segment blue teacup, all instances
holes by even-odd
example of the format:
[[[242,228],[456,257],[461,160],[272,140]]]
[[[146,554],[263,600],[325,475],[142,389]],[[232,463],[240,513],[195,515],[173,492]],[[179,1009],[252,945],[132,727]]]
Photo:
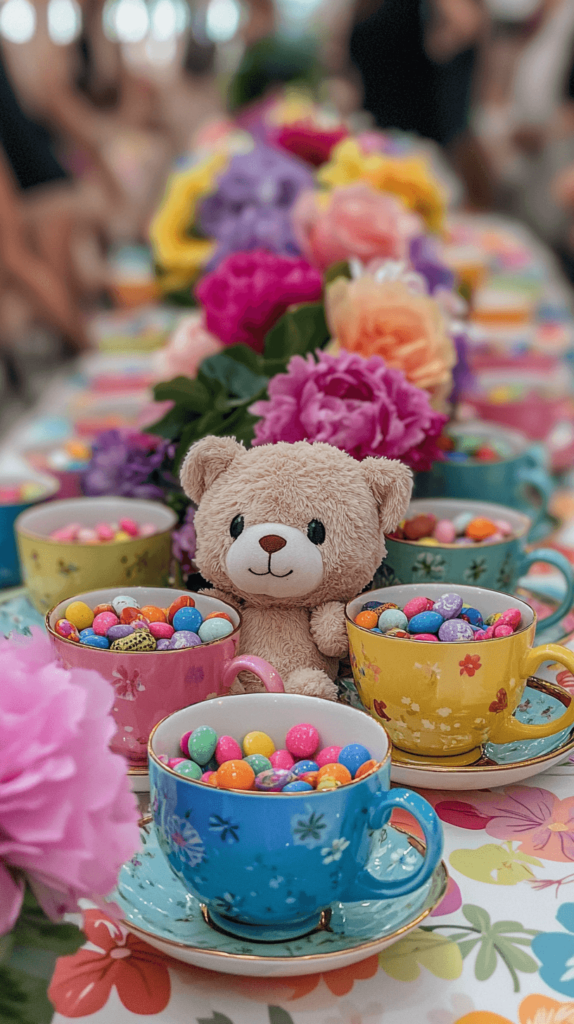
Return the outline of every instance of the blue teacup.
[[[376,586],[445,581],[445,585],[471,585],[512,594],[520,578],[525,575],[534,563],[544,562],[558,569],[565,578],[566,591],[560,604],[550,615],[538,622],[538,631],[543,632],[560,621],[571,610],[574,599],[574,570],[564,555],[552,549],[539,548],[526,552],[525,542],[532,523],[528,516],[501,505],[474,501],[450,499],[413,500],[405,518],[423,514],[433,514],[439,519],[453,520],[462,513],[470,512],[476,517],[504,520],[513,528],[513,535],[502,540],[465,546],[453,544],[440,544],[429,546],[412,541],[386,538],[387,554],[375,579]]]
[[[0,478],[0,486],[5,487],[15,487],[32,482],[37,483],[43,488],[41,493],[34,499],[10,503],[0,504],[0,588],[19,586],[21,579],[21,570],[14,527],[17,517],[24,511],[38,503],[54,497],[58,490],[59,484],[55,478],[31,472],[21,471],[17,473],[4,474]]]
[[[265,940],[283,940],[306,934],[319,924],[322,912],[334,901],[351,902],[399,897],[418,889],[433,874],[442,854],[442,827],[432,807],[418,794],[390,787],[390,740],[381,725],[361,712],[339,704],[301,695],[264,693],[228,696],[191,706],[164,719],[151,734],[148,746],[152,810],[159,843],[174,872],[203,904],[215,925],[237,936]],[[282,794],[220,790],[179,776],[159,760],[159,756],[178,757],[180,736],[200,725],[209,725],[220,735],[232,735],[240,741],[249,731],[260,730],[271,736],[277,748],[282,748],[287,730],[305,721],[318,729],[322,746],[362,743],[379,765],[371,774],[333,791]],[[395,806],[411,813],[423,829],[427,854],[416,871],[403,877],[400,867],[382,882],[366,870],[374,831],[385,826]]]
[[[485,445],[502,440],[509,453],[506,458],[490,462],[480,462],[473,460],[435,462],[430,472],[416,473],[414,493],[415,498],[447,497],[481,501],[485,495],[495,496],[500,503],[528,514],[533,520],[530,528],[531,540],[543,535],[552,526],[548,516],[548,505],[555,486],[546,468],[546,456],[543,446],[534,443],[521,433],[490,422],[475,421],[449,426],[448,433],[454,437],[470,436],[480,438]]]

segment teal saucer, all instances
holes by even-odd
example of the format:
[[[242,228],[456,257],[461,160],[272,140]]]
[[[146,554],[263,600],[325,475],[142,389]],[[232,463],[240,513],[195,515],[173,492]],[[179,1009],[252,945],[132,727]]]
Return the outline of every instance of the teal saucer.
[[[173,957],[195,965],[227,973],[279,977],[330,970],[356,962],[382,950],[419,924],[444,899],[449,875],[442,861],[429,881],[408,896],[388,900],[353,903],[333,903],[322,916],[321,923],[307,935],[287,941],[260,941],[255,938],[237,938],[221,930],[211,919],[207,911],[174,874],[159,847],[151,818],[141,824],[141,851],[121,869],[116,891],[109,898],[120,907],[125,927],[143,937],[150,944]],[[374,834],[368,869],[379,879],[404,877],[417,867],[424,848],[420,841],[393,827],[387,826]]]

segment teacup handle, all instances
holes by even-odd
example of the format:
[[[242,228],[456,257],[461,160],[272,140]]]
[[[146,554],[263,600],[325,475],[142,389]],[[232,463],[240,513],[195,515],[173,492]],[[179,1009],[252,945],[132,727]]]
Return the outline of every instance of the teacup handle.
[[[553,549],[540,548],[526,554],[519,568],[519,575],[523,577],[534,563],[545,562],[559,569],[566,581],[566,592],[562,601],[557,609],[545,618],[540,620],[537,627],[546,629],[560,621],[571,610],[574,599],[574,572],[571,564],[564,555]]]
[[[529,533],[543,520],[547,512],[548,505],[553,495],[554,486],[550,477],[546,470],[540,464],[528,467],[524,467],[517,473],[520,483],[525,484],[530,484],[533,488],[539,492],[541,499],[541,504],[536,515],[534,517]]]
[[[350,892],[345,894],[345,901],[358,901],[366,899],[382,899],[403,896],[417,889],[427,881],[436,868],[441,858],[443,847],[443,833],[441,824],[435,811],[425,799],[416,793],[403,789],[395,789],[389,792],[380,792],[374,795],[369,820],[369,828],[376,829],[381,828],[388,818],[390,810],[395,807],[408,811],[417,821],[422,828],[426,845],[425,857],[416,870],[405,878],[393,880],[377,880],[366,868],[360,871],[351,886]]]
[[[509,713],[503,714],[495,724],[490,734],[490,741],[497,744],[516,741],[542,738],[550,736],[574,725],[574,699],[569,705],[561,717],[545,724],[533,725],[520,722]],[[539,665],[546,661],[554,661],[564,665],[574,676],[574,653],[561,646],[553,644],[537,646],[525,654],[520,671],[522,677],[528,677],[534,674]]]
[[[229,690],[239,672],[244,671],[250,671],[260,679],[268,692],[284,693],[284,685],[280,675],[270,663],[255,655],[239,655],[225,665],[222,675],[222,685],[224,690]]]

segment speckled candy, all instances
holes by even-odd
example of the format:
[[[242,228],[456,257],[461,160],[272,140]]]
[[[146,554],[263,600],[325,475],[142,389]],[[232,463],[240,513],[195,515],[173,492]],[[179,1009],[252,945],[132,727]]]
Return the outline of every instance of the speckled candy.
[[[182,761],[174,767],[173,771],[182,776],[197,781],[201,780],[202,772],[198,764],[190,760],[188,761]]]
[[[79,634],[74,624],[65,618],[57,620],[55,627],[55,631],[57,634],[65,639],[71,640],[75,642],[79,642]]]
[[[149,632],[135,631],[130,635],[113,642],[111,649],[115,651],[122,652],[138,651],[145,652],[156,650],[156,641]]]
[[[418,634],[412,635],[412,639],[421,641],[434,642],[439,642],[437,636],[433,634],[425,633]]]
[[[317,782],[316,791],[318,792],[322,792],[335,790],[341,787],[341,782],[329,776],[323,778]]]
[[[464,619],[474,626],[483,627],[483,619],[482,615],[478,609],[463,605],[459,616]]]
[[[176,767],[176,765],[183,762],[184,763],[188,761],[188,758],[182,757],[176,757],[174,758],[169,758],[167,762],[168,767],[172,768],[172,769]]]
[[[271,770],[264,771],[255,777],[255,788],[262,791],[271,792],[281,792],[287,784],[297,780],[289,770],[272,768]]]
[[[187,741],[187,751],[190,758],[201,766],[205,766],[210,760],[216,751],[218,744],[218,739],[217,734],[214,729],[206,725],[202,725],[193,730]],[[230,755],[230,759],[237,756],[235,752]]]
[[[208,643],[225,637],[232,633],[234,628],[232,624],[224,618],[216,617],[201,623],[198,630],[198,634],[203,643]],[[191,610],[189,611],[197,611],[195,609]]]
[[[310,772],[318,772],[319,768],[318,764],[315,761],[307,759],[308,760],[302,760],[296,763],[291,770],[296,775],[300,777]]]
[[[99,603],[93,610],[94,617],[103,612],[113,612],[112,604],[107,603]]]
[[[473,640],[474,636],[474,632],[469,623],[461,619],[450,619],[443,622],[438,631],[439,639],[443,642],[460,642]]]
[[[319,745],[319,734],[317,730],[313,725],[306,723],[301,723],[290,728],[286,735],[285,742],[286,749],[295,759],[308,758],[315,753]]]
[[[175,632],[173,626],[164,621],[151,621],[149,624],[149,631],[157,640],[162,639],[171,639]]]
[[[344,747],[340,752],[338,759],[338,763],[344,766],[354,778],[359,767],[366,761],[370,759],[370,752],[362,744],[352,743]]]
[[[94,633],[84,638],[80,638],[80,643],[86,646],[102,649],[108,649],[110,645],[108,638]]]
[[[268,760],[275,751],[275,744],[271,737],[267,734],[261,731],[251,731],[244,737],[242,742],[243,752],[244,756],[255,755],[262,755]],[[271,768],[271,761],[269,765]]]
[[[515,630],[521,625],[521,613],[519,609],[515,608],[510,608],[503,612],[497,624],[498,625],[502,624],[509,625]]]
[[[167,615],[168,621],[171,625],[174,616],[177,611],[183,607],[195,607],[195,601],[191,596],[183,595],[173,601],[168,610]]]
[[[141,613],[149,623],[158,622],[165,623],[167,620],[167,616],[163,609],[156,606],[149,605],[141,608]]]
[[[431,599],[424,597],[415,597],[406,603],[403,609],[404,613],[409,620],[416,615],[432,609],[434,603]]]
[[[242,754],[241,747],[233,737],[226,735],[222,735],[217,741],[215,748],[215,758],[219,766],[228,760],[242,760]]]
[[[440,596],[433,606],[433,610],[439,614],[445,620],[456,618],[459,614],[462,608],[463,604],[462,598],[457,593],[447,593]]]
[[[116,614],[112,612],[102,612],[93,619],[92,625],[95,633],[102,636],[107,635],[108,631],[111,627],[119,625],[119,620]]]
[[[282,793],[301,792],[313,791],[313,786],[301,779],[298,779],[294,781],[289,783],[282,789]]]
[[[139,608],[140,606],[137,600],[127,595],[119,595],[111,601],[114,612],[121,617],[121,613],[125,607]]]
[[[417,634],[424,633],[436,633],[444,622],[443,617],[438,613],[434,611],[425,611],[411,617],[408,626],[408,632]]]
[[[333,745],[322,749],[314,758],[320,770],[320,768],[327,764],[337,762],[340,753],[343,748],[340,746]]]
[[[494,627],[493,634],[494,638],[509,636],[514,633],[514,629],[510,625],[498,622]]]
[[[172,624],[176,631],[190,631],[196,634],[203,620],[201,614],[196,607],[185,607],[179,609],[173,617]]]
[[[274,769],[283,770],[290,770],[293,766],[295,762],[293,757],[286,748],[274,751],[270,758],[271,763]]]
[[[255,779],[255,774],[252,768],[246,761],[239,759],[234,759],[226,762],[220,766],[216,774],[217,786],[222,789],[230,790],[252,790]]]
[[[380,615],[378,621],[378,627],[382,632],[386,632],[387,630],[396,628],[403,629],[407,629],[408,620],[407,615],[399,609],[385,609]]]
[[[261,754],[251,754],[243,758],[252,768],[256,776],[262,772],[273,769],[269,758]]]
[[[111,643],[130,635],[134,632],[133,626],[128,624],[119,624],[113,625],[108,629],[106,635]]]
[[[80,639],[85,638],[85,637],[95,635],[94,631],[92,627],[87,627],[79,632],[79,635]]]
[[[144,620],[140,607],[128,606],[122,609],[120,613],[120,622],[123,624],[131,624],[138,620]]]
[[[185,648],[190,648],[196,646],[201,645],[201,641],[197,634],[189,631],[180,631],[175,633],[168,642],[168,650],[177,650]]]
[[[66,619],[74,625],[78,631],[92,626],[94,619],[94,613],[85,602],[79,601],[75,601],[66,607]]]
[[[156,650],[161,651],[170,650],[170,641],[166,639],[157,640]]]

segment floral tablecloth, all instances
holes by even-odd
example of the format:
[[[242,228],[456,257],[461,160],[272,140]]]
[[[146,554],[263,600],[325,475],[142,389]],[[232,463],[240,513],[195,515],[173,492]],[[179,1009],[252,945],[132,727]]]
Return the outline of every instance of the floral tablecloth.
[[[276,980],[234,977],[191,967],[165,957],[96,909],[85,910],[83,924],[88,942],[82,950],[58,961],[49,992],[56,1011],[52,1024],[62,1024],[70,1018],[96,1024],[129,1024],[144,1017],[164,1024],[403,1024],[574,1024],[574,756],[525,783],[491,791],[461,792],[424,791],[442,820],[445,834],[445,858],[451,878],[446,898],[422,926],[379,955],[329,973]],[[0,605],[0,631],[24,631],[36,622],[22,591],[12,591]],[[562,670],[559,681],[574,692],[574,679]],[[406,815],[395,823],[418,831]]]

